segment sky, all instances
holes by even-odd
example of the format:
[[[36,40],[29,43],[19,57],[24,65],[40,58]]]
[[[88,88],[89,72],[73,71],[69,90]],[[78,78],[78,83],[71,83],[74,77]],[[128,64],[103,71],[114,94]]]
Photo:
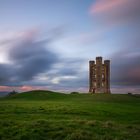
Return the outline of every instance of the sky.
[[[10,91],[15,90],[20,92],[24,91],[41,89],[68,92],[76,91],[83,92],[88,92],[89,82],[89,60],[94,60],[98,56],[102,56],[104,60],[108,59],[111,60],[111,93],[126,93],[130,92],[135,93],[140,93],[140,13],[140,0],[0,0],[0,91]]]

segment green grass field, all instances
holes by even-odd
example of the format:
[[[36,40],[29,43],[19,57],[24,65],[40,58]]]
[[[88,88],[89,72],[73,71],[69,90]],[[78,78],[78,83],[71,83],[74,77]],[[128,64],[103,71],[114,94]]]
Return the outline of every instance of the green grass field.
[[[140,97],[132,95],[123,95],[95,94],[68,94],[59,94],[54,92],[46,91],[31,91],[33,92],[28,92],[10,96],[2,98],[0,98],[0,140],[140,140]]]

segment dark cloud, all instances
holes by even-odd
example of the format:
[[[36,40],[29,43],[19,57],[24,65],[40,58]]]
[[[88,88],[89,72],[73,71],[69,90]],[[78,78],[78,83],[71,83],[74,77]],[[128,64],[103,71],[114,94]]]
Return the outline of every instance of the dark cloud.
[[[76,59],[71,58],[65,59],[67,58],[63,59],[60,59],[60,63],[61,61],[60,65],[63,65],[57,68],[54,69],[58,71],[54,73],[58,73],[56,74],[59,75],[66,76],[64,75],[68,76],[66,75],[73,76],[77,75],[80,71],[80,69],[82,65],[84,62],[84,60],[82,59],[78,59],[74,58]]]
[[[59,70],[59,74],[62,75],[76,75],[78,72],[78,70],[70,68],[63,68],[60,72]]]
[[[128,47],[126,48],[125,49],[118,52],[113,55],[111,61],[112,59],[112,65],[111,70],[112,72],[111,77],[112,85],[125,85],[123,86],[129,85],[133,86],[133,85],[137,86],[140,85],[140,55],[139,51],[140,53],[140,47],[137,47],[137,49],[131,47],[131,48]]]
[[[11,65],[5,64],[0,64],[0,83],[3,84],[7,83],[10,79],[13,72],[13,69],[11,69]]]
[[[46,71],[48,71],[52,65],[52,64],[56,63],[58,60],[57,56],[52,52],[48,50],[50,49],[45,48],[45,44],[47,44],[43,41],[37,41],[39,42],[33,41],[26,41],[25,39],[25,41],[15,47],[11,50],[10,51],[10,57],[18,68],[17,69],[17,74],[21,76],[17,77],[21,80],[28,80],[30,79],[37,74]]]
[[[140,84],[140,49],[140,39],[139,41],[140,30],[136,28],[137,29],[131,29],[129,33],[129,37],[124,36],[124,37],[123,41],[122,46],[124,45],[124,47],[122,48],[117,52],[112,55],[112,84],[114,85],[135,86],[139,86]]]
[[[23,40],[18,42],[17,44],[11,47],[10,48],[8,51],[8,57],[10,61],[10,64],[0,64],[0,81],[1,85],[11,85],[11,83],[14,84],[22,84],[22,82],[32,80],[34,76],[35,76],[40,73],[42,73],[46,71],[49,71],[52,65],[58,61],[58,56],[49,49],[48,42],[43,40],[44,41],[38,41],[34,38],[23,38]]]

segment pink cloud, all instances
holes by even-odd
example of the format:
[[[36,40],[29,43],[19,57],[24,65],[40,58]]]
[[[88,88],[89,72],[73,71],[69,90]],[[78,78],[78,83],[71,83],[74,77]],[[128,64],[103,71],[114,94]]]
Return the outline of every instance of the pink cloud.
[[[90,14],[93,16],[94,20],[95,21],[99,21],[104,24],[104,23],[108,23],[109,25],[113,23],[119,23],[126,22],[124,23],[136,22],[140,17],[139,15],[140,11],[140,1],[138,0],[97,0],[97,1],[93,3],[89,9]]]
[[[48,88],[44,86],[43,87],[41,86],[29,86],[25,85],[23,86],[12,86],[14,87],[8,86],[0,86],[0,91],[4,92],[5,91],[11,91],[16,90],[14,91],[22,92],[34,90],[47,90]]]
[[[91,6],[90,10],[91,14],[105,12],[110,12],[108,11],[113,10],[124,5],[126,5],[126,3],[130,0],[97,0],[99,1],[95,1],[97,2]]]
[[[25,85],[25,86],[20,87],[20,90],[23,91],[28,91],[32,90],[39,89],[38,87],[28,86]]]
[[[10,91],[11,89],[11,87],[5,86],[0,86],[0,91]]]

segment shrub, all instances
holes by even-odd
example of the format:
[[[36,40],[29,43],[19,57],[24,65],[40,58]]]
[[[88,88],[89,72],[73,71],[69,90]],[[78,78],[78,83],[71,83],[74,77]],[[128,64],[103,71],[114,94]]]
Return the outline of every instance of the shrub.
[[[8,93],[8,96],[12,96],[18,93],[19,92],[17,92],[13,90],[13,91]]]
[[[69,94],[79,94],[79,92],[72,92]]]

